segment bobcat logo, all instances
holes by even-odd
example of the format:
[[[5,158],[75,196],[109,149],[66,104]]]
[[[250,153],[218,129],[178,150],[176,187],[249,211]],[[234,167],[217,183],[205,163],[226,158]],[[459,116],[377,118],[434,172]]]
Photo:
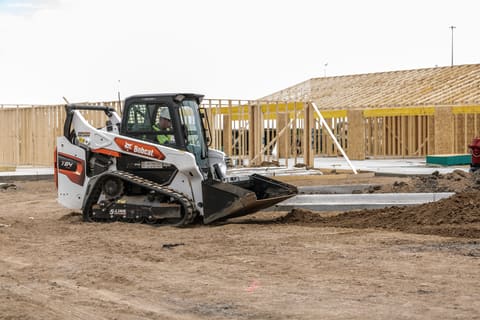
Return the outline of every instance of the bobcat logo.
[[[124,148],[124,150],[129,151],[131,152],[132,150],[132,143],[127,143],[129,142],[125,141]]]
[[[123,150],[130,153],[134,153],[142,156],[146,156],[151,158],[155,158],[161,160],[165,160],[165,155],[159,150],[154,146],[144,143],[133,141],[118,137],[114,139],[118,147]]]

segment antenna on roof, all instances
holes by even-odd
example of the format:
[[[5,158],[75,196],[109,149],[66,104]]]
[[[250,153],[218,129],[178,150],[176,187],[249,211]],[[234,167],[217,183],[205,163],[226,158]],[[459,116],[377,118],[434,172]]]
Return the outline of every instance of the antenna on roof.
[[[454,64],[454,36],[453,38],[454,34],[454,30],[456,27],[452,25],[452,26],[448,27],[451,29],[451,66],[455,65]]]

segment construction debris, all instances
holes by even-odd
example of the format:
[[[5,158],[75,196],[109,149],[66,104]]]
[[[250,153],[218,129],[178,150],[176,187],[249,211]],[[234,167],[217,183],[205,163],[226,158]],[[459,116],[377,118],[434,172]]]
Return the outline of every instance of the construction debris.
[[[11,183],[0,183],[0,189],[5,190],[11,188],[16,190],[17,188],[17,186],[15,184]]]

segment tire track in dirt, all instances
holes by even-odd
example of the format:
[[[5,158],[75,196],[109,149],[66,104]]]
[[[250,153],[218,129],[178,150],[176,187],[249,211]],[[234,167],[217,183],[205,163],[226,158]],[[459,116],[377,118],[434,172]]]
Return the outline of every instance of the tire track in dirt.
[[[119,310],[124,309],[126,314],[137,317],[155,318],[168,320],[170,319],[191,320],[195,318],[187,314],[181,314],[182,310],[173,310],[171,305],[161,304],[156,300],[124,294],[105,289],[96,289],[77,285],[72,281],[61,279],[56,280],[51,280],[45,283],[39,282],[32,282],[28,284],[19,284],[12,281],[2,281],[1,287],[4,295],[8,296],[22,305],[27,305],[33,309],[42,310],[40,318],[61,319],[89,320],[94,319],[104,320],[111,319],[108,310]],[[106,313],[101,311],[106,309]]]

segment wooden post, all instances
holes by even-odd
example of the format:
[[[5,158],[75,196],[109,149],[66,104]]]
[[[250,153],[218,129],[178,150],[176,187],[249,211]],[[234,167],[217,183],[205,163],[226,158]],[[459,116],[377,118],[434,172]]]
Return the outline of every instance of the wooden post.
[[[261,106],[257,105],[250,105],[249,110],[249,136],[248,140],[249,144],[248,151],[249,166],[258,165],[263,162],[264,158],[263,154],[261,154],[262,148],[262,136],[263,124],[261,110]]]
[[[428,144],[427,142],[426,155],[435,154],[435,137],[434,133],[435,131],[434,126],[435,128],[434,121],[435,116],[428,116],[426,122],[428,123],[426,124],[427,130],[427,138]]]
[[[376,138],[372,140],[373,144],[373,156],[376,157],[378,156],[379,150],[379,145],[380,139],[383,137],[380,137],[378,127],[378,118],[376,117],[374,118],[372,118],[373,130],[373,136]]]
[[[17,142],[15,145],[15,158],[13,162],[16,167],[19,166],[20,162],[20,153],[21,155],[20,146],[21,146],[20,139],[21,134],[20,131],[20,121],[21,121],[19,113],[19,107],[17,104],[15,111],[15,125],[14,123],[15,129],[15,137]]]
[[[399,117],[400,123],[400,128],[399,143],[401,150],[400,148],[400,153],[403,159],[406,155],[406,152],[408,147],[407,142],[408,142],[407,139],[406,120],[406,116],[401,116]]]
[[[303,142],[302,146],[303,150],[304,162],[307,167],[314,167],[314,156],[313,139],[314,117],[313,107],[309,104],[305,105],[304,117],[305,121],[304,120]]]
[[[414,127],[414,118],[410,115],[405,117],[406,119],[406,124],[407,144],[406,153],[408,156],[412,156],[414,151],[415,151],[413,146],[414,136],[415,138],[413,129]]]
[[[232,125],[231,116],[229,115],[223,115],[223,133],[222,131],[223,137],[223,152],[225,152],[227,156],[231,156],[232,154]]]
[[[382,153],[384,158],[386,157],[387,151],[387,146],[386,146],[388,138],[387,135],[386,125],[387,127],[386,119],[387,119],[384,115],[382,118],[381,116],[382,134]]]
[[[423,133],[422,120],[423,116],[416,116],[416,122],[417,134],[416,149],[418,154],[416,155],[423,155],[422,150],[422,141]]]
[[[278,138],[277,146],[278,150],[278,157],[281,158],[287,158],[289,157],[288,150],[288,145],[290,140],[291,142],[291,133],[289,128],[287,128],[283,131],[283,135]],[[279,113],[278,116],[278,125],[276,129],[277,130],[277,134],[286,127],[289,121],[288,118],[288,113]]]
[[[446,154],[450,154],[454,153],[454,117],[451,107],[436,107],[434,113],[434,146],[433,150],[436,155]]]
[[[347,110],[348,124],[348,130],[347,134],[348,148],[346,152],[351,160],[365,160],[365,153],[366,148],[365,137],[365,119],[363,115],[363,110]]]
[[[393,151],[392,150],[393,143],[392,124],[392,117],[386,117],[385,120],[386,131],[387,133],[385,139],[385,143],[386,155],[392,155]]]

